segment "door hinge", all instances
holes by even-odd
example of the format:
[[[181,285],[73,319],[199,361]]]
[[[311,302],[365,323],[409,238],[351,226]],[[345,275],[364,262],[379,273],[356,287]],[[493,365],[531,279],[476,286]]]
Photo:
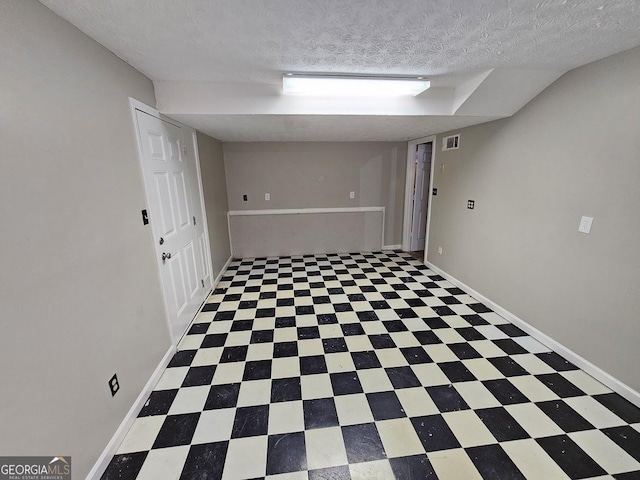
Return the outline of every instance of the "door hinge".
[[[187,145],[183,143],[181,143],[182,153],[186,156],[188,151],[187,149]]]
[[[196,224],[196,218],[197,217],[193,216],[193,221],[194,227]]]
[[[203,289],[205,286],[204,281],[205,280],[201,279],[201,284]]]

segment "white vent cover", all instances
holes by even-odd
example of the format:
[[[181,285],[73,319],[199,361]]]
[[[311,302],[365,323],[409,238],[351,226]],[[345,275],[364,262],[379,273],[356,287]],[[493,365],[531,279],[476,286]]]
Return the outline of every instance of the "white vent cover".
[[[459,148],[460,134],[450,136],[446,137],[443,138],[442,148],[442,151],[445,151]]]

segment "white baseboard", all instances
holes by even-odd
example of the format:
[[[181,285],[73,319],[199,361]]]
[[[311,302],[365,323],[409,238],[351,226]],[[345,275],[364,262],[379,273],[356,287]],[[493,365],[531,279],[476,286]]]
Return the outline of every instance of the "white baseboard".
[[[383,245],[382,248],[383,251],[390,250],[397,250],[402,249],[402,245],[398,244],[399,245]]]
[[[220,281],[220,280],[226,271],[228,267],[233,260],[233,256],[230,256],[223,267],[222,268],[220,272],[215,279],[212,288],[215,290],[216,287]]]
[[[565,358],[591,376],[635,405],[640,406],[640,393],[614,377],[584,358],[542,332],[470,287],[444,271],[427,261],[425,265],[491,309],[496,313],[517,326],[529,335],[538,341]]]
[[[176,345],[171,345],[149,379],[116,431],[89,473],[86,478],[92,480],[98,480],[102,475],[109,464],[117,449],[134,422],[171,359],[175,353],[176,349]]]

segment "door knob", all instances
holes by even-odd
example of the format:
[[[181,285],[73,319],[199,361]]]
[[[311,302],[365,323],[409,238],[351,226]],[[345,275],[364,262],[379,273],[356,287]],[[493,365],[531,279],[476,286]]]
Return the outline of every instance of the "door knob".
[[[171,253],[162,253],[162,260],[164,264],[166,260],[171,258]]]

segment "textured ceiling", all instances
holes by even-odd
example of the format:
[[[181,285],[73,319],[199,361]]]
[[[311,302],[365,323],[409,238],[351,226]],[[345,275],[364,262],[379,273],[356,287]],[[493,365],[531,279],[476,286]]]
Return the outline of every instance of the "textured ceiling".
[[[249,141],[400,141],[418,138],[493,120],[497,117],[411,116],[356,116],[334,115],[171,115],[175,120],[189,125],[209,135],[224,141],[244,142]]]
[[[193,83],[254,84],[256,89],[279,85],[283,71],[386,74],[419,74],[429,76],[434,86],[454,89],[474,76],[493,69],[500,71],[515,69],[545,72],[562,72],[640,44],[640,1],[634,0],[227,0],[40,0],[47,6],[155,81],[176,82],[186,89]],[[510,85],[502,74],[499,89],[519,89],[517,80]],[[491,105],[491,99],[478,100],[476,95],[474,105]],[[522,105],[532,97],[518,99],[513,105]],[[530,92],[534,97],[546,85]],[[218,114],[217,125],[226,116]],[[239,119],[228,116],[231,125]],[[544,72],[540,78],[554,77]],[[269,126],[261,121],[260,128]]]

